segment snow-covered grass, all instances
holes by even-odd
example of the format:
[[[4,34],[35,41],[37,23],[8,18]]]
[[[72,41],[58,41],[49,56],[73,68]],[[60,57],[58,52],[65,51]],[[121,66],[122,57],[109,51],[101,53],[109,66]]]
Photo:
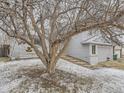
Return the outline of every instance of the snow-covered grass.
[[[0,63],[0,93],[124,93],[124,71],[115,69],[103,68],[92,70],[76,65],[61,59],[58,61],[56,69],[57,67],[56,73],[50,76],[49,75],[45,73],[43,64],[41,63],[39,59],[33,59],[31,60],[27,60],[13,61],[6,63]]]

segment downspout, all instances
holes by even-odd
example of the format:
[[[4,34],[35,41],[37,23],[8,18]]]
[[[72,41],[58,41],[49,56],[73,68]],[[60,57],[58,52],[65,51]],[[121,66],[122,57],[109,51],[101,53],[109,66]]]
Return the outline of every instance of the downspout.
[[[120,53],[120,58],[122,58],[122,48],[121,46]]]
[[[113,56],[115,53],[115,46],[113,46]]]

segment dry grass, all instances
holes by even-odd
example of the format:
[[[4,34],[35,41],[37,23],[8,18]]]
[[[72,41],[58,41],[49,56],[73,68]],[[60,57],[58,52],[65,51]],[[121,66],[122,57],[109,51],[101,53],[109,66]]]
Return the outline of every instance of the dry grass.
[[[7,57],[0,57],[0,62],[7,62],[11,60],[11,58]]]
[[[120,59],[112,61],[108,61],[99,63],[95,65],[90,66],[92,65],[89,66],[87,66],[85,67],[92,68],[93,69],[102,67],[111,68],[121,69],[124,70],[124,58],[120,58]]]
[[[95,65],[91,65],[84,61],[80,59],[70,56],[66,55],[67,56],[62,56],[61,58],[68,61],[81,66],[91,69],[95,69],[103,67],[109,68],[113,68],[120,69],[124,70],[124,58],[121,58],[117,60],[108,61],[104,62],[101,62]]]

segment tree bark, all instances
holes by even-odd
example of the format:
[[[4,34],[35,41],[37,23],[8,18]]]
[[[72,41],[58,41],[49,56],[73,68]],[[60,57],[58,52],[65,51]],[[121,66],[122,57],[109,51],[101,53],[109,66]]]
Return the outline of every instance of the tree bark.
[[[55,61],[52,61],[48,64],[47,71],[49,74],[55,73],[55,69],[56,63]]]
[[[48,65],[48,69],[47,67],[48,71],[48,73],[54,73],[55,71],[55,67],[58,60],[57,59],[56,61],[57,57],[58,52],[57,54],[58,46],[59,45],[54,45],[52,46],[52,50],[51,54],[52,52],[51,56],[50,61]]]

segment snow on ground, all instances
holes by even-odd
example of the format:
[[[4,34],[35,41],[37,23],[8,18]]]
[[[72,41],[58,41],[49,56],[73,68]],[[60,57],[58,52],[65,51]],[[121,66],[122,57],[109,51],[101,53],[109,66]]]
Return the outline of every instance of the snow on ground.
[[[32,67],[34,66],[35,68],[35,66],[40,64],[41,62],[38,61],[40,60],[25,60],[27,61],[22,60],[21,61],[17,61],[6,63],[0,63],[0,93],[9,93],[10,90],[18,86],[20,82],[21,83],[24,79],[25,81],[25,77],[22,77],[18,79],[13,80],[13,78],[19,78],[14,76],[16,75],[16,74],[18,70],[23,68]],[[43,68],[45,67],[43,65],[39,65]]]
[[[113,69],[109,68],[104,68],[93,70],[92,70],[82,67],[79,66],[74,64],[70,64],[70,62],[65,61],[61,60],[58,64],[57,66],[62,70],[72,73],[74,73],[79,76],[83,76],[81,77],[86,76],[91,77],[96,79],[96,81],[94,81],[94,83],[91,89],[89,90],[91,90],[90,93],[124,93],[124,71],[122,70]]]
[[[65,85],[70,88],[70,91],[73,88],[76,88],[77,90],[76,92],[72,91],[66,93],[124,93],[124,71],[122,70],[113,69],[107,68],[102,68],[94,70],[92,70],[76,65],[61,59],[60,59],[58,63],[57,64],[57,69],[74,74],[77,76],[84,78],[85,77],[89,80],[93,81],[91,82],[85,82],[89,84],[77,84],[76,87],[73,87],[76,85],[69,83]],[[59,92],[50,92],[54,89],[50,89],[49,87],[49,91],[46,91],[45,88],[41,87],[41,86],[36,89],[36,84],[39,84],[38,80],[40,80],[40,76],[40,75],[38,76],[39,78],[31,77],[30,78],[25,75],[22,75],[28,71],[28,69],[40,69],[40,70],[45,68],[39,59],[33,59],[31,60],[25,60],[15,61],[7,63],[0,63],[0,93],[61,93]],[[14,91],[17,89],[23,90],[22,92]],[[28,87],[28,91],[27,89],[26,92],[24,87]],[[21,85],[23,82],[23,86]],[[39,72],[37,73],[41,74]],[[28,82],[31,81],[31,83]],[[62,81],[61,85],[63,83]],[[21,72],[22,71],[24,72]],[[35,79],[32,79],[33,78]],[[25,83],[26,82],[28,83]]]

